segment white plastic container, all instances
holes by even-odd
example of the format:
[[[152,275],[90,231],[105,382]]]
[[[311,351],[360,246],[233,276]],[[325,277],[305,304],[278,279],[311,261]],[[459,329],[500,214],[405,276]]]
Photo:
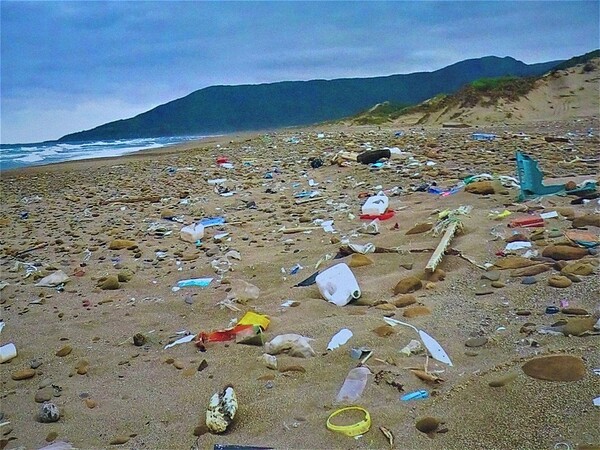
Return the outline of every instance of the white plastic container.
[[[0,347],[0,363],[3,363],[9,361],[17,356],[17,351],[15,346],[13,343],[9,343]]]
[[[326,300],[339,306],[344,306],[354,299],[357,299],[362,295],[356,279],[348,266],[344,262],[331,267],[316,276],[316,283],[321,294]]]
[[[200,239],[204,236],[204,227],[201,223],[197,223],[183,227],[180,232],[180,239],[187,242],[194,243]]]
[[[359,399],[363,392],[367,382],[369,373],[371,374],[370,370],[366,367],[358,367],[350,370],[336,398],[336,403],[347,403],[351,404],[355,402]]]
[[[362,207],[362,214],[367,215],[380,215],[384,213],[387,209],[389,204],[389,200],[382,190],[377,195],[369,197]]]

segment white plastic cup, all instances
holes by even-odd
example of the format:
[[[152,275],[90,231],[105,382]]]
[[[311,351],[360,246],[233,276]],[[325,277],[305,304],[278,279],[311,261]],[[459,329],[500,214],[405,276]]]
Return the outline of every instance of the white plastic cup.
[[[9,343],[0,347],[0,363],[3,363],[9,361],[17,356],[17,350],[14,344],[13,343]]]
[[[347,264],[341,263],[331,267],[316,276],[316,283],[322,296],[328,301],[339,306],[344,306],[352,300],[357,299],[362,295],[356,279]]]

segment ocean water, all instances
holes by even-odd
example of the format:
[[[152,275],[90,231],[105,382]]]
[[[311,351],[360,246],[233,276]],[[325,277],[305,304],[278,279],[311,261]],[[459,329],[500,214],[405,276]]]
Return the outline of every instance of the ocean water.
[[[182,137],[167,137],[96,141],[72,142],[51,142],[24,144],[0,144],[0,170],[50,164],[59,162],[88,159],[119,156],[147,149],[159,148],[201,139],[208,136],[186,136]]]

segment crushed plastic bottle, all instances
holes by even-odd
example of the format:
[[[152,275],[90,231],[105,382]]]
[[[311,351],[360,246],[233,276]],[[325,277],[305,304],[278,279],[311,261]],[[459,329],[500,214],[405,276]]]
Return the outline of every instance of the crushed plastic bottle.
[[[347,376],[336,398],[336,403],[351,403],[355,402],[359,399],[363,392],[367,382],[369,373],[371,374],[370,370],[366,367],[358,367],[349,371]]]

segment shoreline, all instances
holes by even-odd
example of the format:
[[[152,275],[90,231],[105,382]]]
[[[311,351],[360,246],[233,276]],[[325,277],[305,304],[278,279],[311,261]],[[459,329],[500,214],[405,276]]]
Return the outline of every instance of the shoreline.
[[[247,132],[238,132],[207,137],[182,143],[156,148],[147,148],[117,156],[97,157],[73,160],[48,163],[46,164],[7,169],[0,172],[1,178],[10,178],[33,174],[52,172],[52,173],[93,167],[95,168],[107,165],[113,165],[119,161],[126,162],[170,155],[194,149],[201,149],[205,146],[237,142],[243,139],[252,139],[261,134],[270,132],[272,131],[251,131]]]

